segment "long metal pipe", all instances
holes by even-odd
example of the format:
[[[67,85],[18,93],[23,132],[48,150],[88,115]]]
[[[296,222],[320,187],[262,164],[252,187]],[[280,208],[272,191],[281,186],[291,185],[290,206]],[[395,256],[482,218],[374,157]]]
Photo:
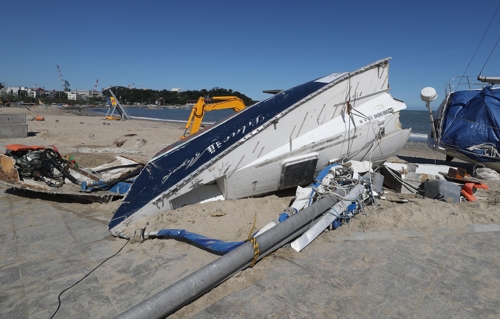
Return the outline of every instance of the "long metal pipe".
[[[119,319],[155,319],[164,318],[188,303],[195,300],[208,291],[231,277],[237,272],[248,267],[254,258],[254,251],[252,243],[247,242],[237,248],[168,287],[114,318]],[[327,195],[303,210],[256,237],[260,253],[260,259],[298,236],[308,229],[314,219],[322,214],[338,202],[338,198],[333,195]],[[345,196],[345,191],[340,189],[335,192],[341,196]]]

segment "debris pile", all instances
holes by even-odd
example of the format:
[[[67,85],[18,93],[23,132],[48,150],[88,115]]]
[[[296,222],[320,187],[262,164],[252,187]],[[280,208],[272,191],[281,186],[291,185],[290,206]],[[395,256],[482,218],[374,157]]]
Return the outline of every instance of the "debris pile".
[[[117,156],[113,162],[104,164],[93,168],[81,168],[73,156],[69,155],[62,156],[55,146],[48,148],[41,146],[32,146],[20,144],[11,144],[6,146],[6,154],[0,154],[0,182],[19,189],[55,194],[68,195],[94,201],[108,201],[117,196],[122,197],[128,190],[133,182],[144,166],[144,163],[122,156]],[[103,193],[95,196],[98,191]]]
[[[476,201],[477,199],[474,195],[477,189],[484,189],[489,190],[488,186],[481,180],[470,176],[465,169],[439,165],[417,165],[406,163],[386,163],[381,167],[381,171],[384,176],[384,186],[399,194],[417,194],[427,198],[439,200],[447,202]]]

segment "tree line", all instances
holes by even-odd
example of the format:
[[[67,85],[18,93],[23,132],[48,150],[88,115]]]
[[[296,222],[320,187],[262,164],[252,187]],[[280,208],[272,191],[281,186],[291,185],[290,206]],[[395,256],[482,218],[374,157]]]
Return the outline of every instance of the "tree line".
[[[185,105],[188,101],[192,101],[196,100],[200,97],[229,96],[236,96],[242,99],[247,106],[258,102],[237,91],[216,87],[209,90],[205,89],[199,90],[190,90],[179,92],[164,90],[139,89],[116,87],[112,89],[114,94],[122,104],[130,105],[135,104],[139,104],[143,105],[148,104],[173,105]],[[111,94],[107,91],[102,92],[107,96]]]
[[[189,101],[194,101],[201,97],[228,96],[236,96],[242,99],[247,106],[254,104],[256,101],[237,91],[216,87],[209,90],[204,89],[200,90],[190,90],[179,92],[164,90],[140,89],[120,87],[113,87],[113,92],[122,104],[127,105],[141,104],[139,105],[154,104],[165,105],[184,105]],[[105,89],[103,98],[89,98],[85,100],[71,101],[67,100],[67,95],[62,92],[58,92],[50,97],[45,97],[35,98],[27,96],[27,92],[21,91],[17,94],[10,94],[0,91],[0,100],[14,102],[21,101],[25,103],[37,103],[39,99],[44,103],[67,103],[79,105],[86,104],[96,105],[105,103],[107,99],[111,94]]]

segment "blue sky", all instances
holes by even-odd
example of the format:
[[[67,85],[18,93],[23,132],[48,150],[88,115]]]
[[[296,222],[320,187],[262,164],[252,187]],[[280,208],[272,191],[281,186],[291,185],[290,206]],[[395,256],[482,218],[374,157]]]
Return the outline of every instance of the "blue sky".
[[[128,1],[72,1],[50,0],[44,1],[24,0],[3,4],[0,22],[1,38],[0,81],[10,86],[36,86],[58,90],[62,88],[56,65],[60,66],[64,78],[70,82],[71,89],[90,90],[99,78],[98,90],[110,85],[128,85],[134,83],[137,88],[198,90],[219,87],[236,90],[258,101],[269,97],[261,90],[272,89],[285,89],[334,72],[352,71],[385,57],[392,57],[389,81],[393,97],[405,101],[409,108],[425,108],[418,95],[424,86],[433,86],[442,99],[445,85],[453,77],[465,74],[475,78],[484,66],[483,75],[500,75],[500,48],[496,48],[485,67],[486,62],[500,35],[500,12],[496,17],[472,61],[473,56],[499,4],[498,0],[342,1],[225,1]]]

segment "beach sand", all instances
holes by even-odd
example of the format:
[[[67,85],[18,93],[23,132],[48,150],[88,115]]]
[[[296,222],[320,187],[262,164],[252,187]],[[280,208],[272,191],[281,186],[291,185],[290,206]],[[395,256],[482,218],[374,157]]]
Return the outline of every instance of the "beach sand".
[[[118,121],[105,120],[103,115],[88,114],[84,110],[80,111],[49,107],[49,109],[0,108],[0,114],[26,113],[29,134],[28,138],[0,139],[1,146],[16,143],[50,147],[55,146],[62,155],[72,155],[81,166],[88,167],[99,165],[112,160],[116,155],[123,154],[146,163],[159,149],[178,141],[183,132],[183,124],[140,120]],[[500,181],[485,181],[490,190],[479,189],[476,194],[478,202],[449,203],[416,197],[410,198],[408,203],[402,204],[379,199],[379,206],[368,206],[365,214],[359,214],[346,226],[319,236],[307,249],[313,250],[331,241],[333,236],[348,235],[352,232],[411,228],[424,232],[429,228],[438,226],[443,228],[456,229],[472,224],[500,224]],[[294,197],[293,191],[256,198],[222,201],[191,205],[153,217],[135,226],[144,227],[150,231],[166,228],[179,228],[227,241],[245,241],[251,232],[262,227],[274,219],[290,204]],[[445,156],[429,149],[425,144],[409,142],[392,160],[445,165],[460,165],[472,173],[473,165],[460,162],[444,163]],[[179,316],[192,313],[227,293],[238,284],[238,280],[224,283],[224,289],[217,289],[195,302],[180,310]],[[114,212],[120,204],[120,200],[104,204],[64,203],[66,208],[79,214],[86,214],[96,210],[103,211],[111,218]],[[206,264],[218,257],[204,252],[198,256],[200,265]],[[180,248],[175,241],[162,241],[161,246],[167,249]],[[275,253],[285,256],[295,252],[290,248],[282,248]],[[258,270],[249,273],[245,280],[251,280],[251,276],[258,276]],[[36,115],[44,116],[45,121],[34,121]],[[158,245],[155,240],[143,243],[143,245]],[[133,234],[135,227],[125,231],[129,234]]]
[[[92,167],[111,161],[116,155],[123,154],[140,161],[146,162],[158,151],[164,147],[178,141],[184,130],[182,123],[148,121],[142,120],[114,121],[106,120],[104,116],[93,114],[75,109],[60,109],[53,106],[47,109],[1,108],[0,112],[6,114],[25,113],[28,125],[29,137],[14,139],[0,139],[3,145],[17,143],[50,147],[55,146],[62,155],[72,155],[82,167]],[[234,241],[246,239],[251,228],[259,229],[275,218],[294,199],[294,190],[262,197],[223,201],[192,205],[153,218],[137,226],[152,229],[168,227],[175,228],[184,228],[209,236],[217,235],[220,239]],[[447,203],[423,198],[412,198],[410,202],[403,205],[381,200],[379,206],[370,208],[371,213],[357,217],[351,227],[342,228],[342,232],[353,228],[370,229],[379,229],[399,227],[414,227],[425,228],[436,223],[442,223],[443,227],[462,226],[467,223],[500,222],[500,194],[500,183],[496,181],[487,181],[490,191],[480,189],[476,194],[479,202]],[[402,150],[391,160],[443,165],[453,165],[463,167],[472,173],[473,165],[459,161],[445,162],[445,155],[431,150],[424,143],[408,142]],[[110,218],[120,203],[120,200],[105,204],[89,204],[109,213]],[[75,203],[75,208],[87,209],[88,205]],[[45,121],[34,121],[37,115],[43,116]]]

